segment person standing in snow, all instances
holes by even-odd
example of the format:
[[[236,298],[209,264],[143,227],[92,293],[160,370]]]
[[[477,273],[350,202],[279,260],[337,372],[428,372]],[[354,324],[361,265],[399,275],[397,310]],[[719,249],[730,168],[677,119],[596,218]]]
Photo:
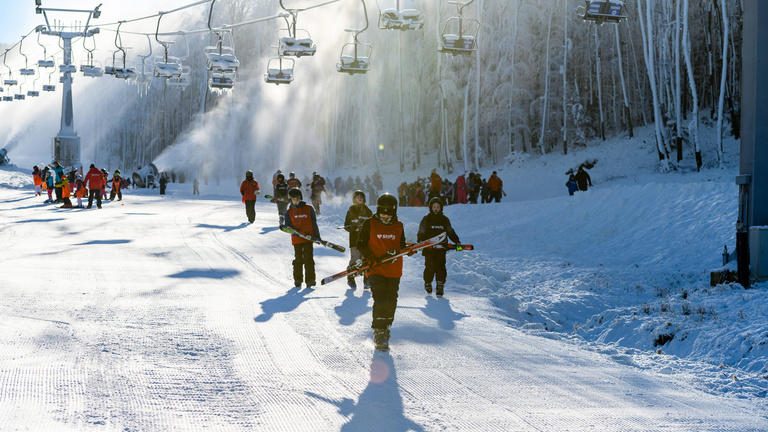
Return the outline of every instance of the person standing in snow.
[[[573,196],[578,189],[577,181],[576,180],[574,175],[572,171],[569,171],[569,178],[565,185],[566,185],[567,188],[570,196]]]
[[[430,178],[430,182],[428,199],[441,196],[442,186],[442,180],[436,169],[433,169]]]
[[[115,200],[114,199],[117,195],[118,201],[122,201],[121,182],[122,180],[120,171],[119,169],[114,172],[112,180],[112,186],[109,200],[111,201]]]
[[[364,222],[358,238],[357,247],[367,262],[374,263],[396,254],[406,247],[404,226],[397,218],[398,200],[392,195],[384,193],[377,200],[376,214]],[[399,257],[392,262],[377,265],[369,270],[368,276],[373,297],[372,320],[372,327],[374,334],[374,343],[377,350],[385,351],[389,349],[390,329],[394,319],[397,303],[400,279],[402,276],[403,258]]]
[[[591,178],[583,166],[580,166],[575,176],[575,179],[577,183],[579,191],[587,191],[589,187],[592,187],[592,183]]]
[[[53,202],[54,183],[54,176],[50,170],[44,170],[44,175],[46,191],[49,198],[44,202],[49,203]]]
[[[325,179],[317,173],[313,173],[313,178],[310,186],[311,192],[311,200],[312,204],[315,209],[317,215],[320,215],[320,206],[322,202],[321,197],[322,194],[325,190]]]
[[[503,181],[498,176],[496,171],[493,171],[487,182],[487,186],[489,193],[489,202],[493,202],[500,203],[503,192]]]
[[[62,197],[63,205],[59,208],[72,208],[73,206],[70,198],[71,194],[71,190],[68,179],[65,175],[62,180]]]
[[[321,239],[314,209],[303,201],[302,191],[298,188],[291,188],[288,193],[291,201],[291,204],[285,215],[285,226],[292,228],[302,234],[310,236],[317,239]],[[291,239],[294,250],[293,271],[294,283],[294,287],[299,288],[305,280],[307,289],[312,289],[316,284],[315,265],[313,255],[313,242],[293,234]]]
[[[94,197],[96,198],[97,204],[97,208],[101,209],[102,190],[105,186],[103,173],[91,163],[90,168],[85,177],[88,189],[89,189],[89,198],[87,208],[91,209]]]
[[[198,195],[200,194],[199,189],[199,181],[197,177],[195,177],[193,181],[193,195]]]
[[[54,187],[56,198],[56,203],[62,203],[62,187],[64,175],[64,170],[61,166],[58,161],[54,161],[53,166],[54,166],[53,170],[55,175],[54,182]]]
[[[301,182],[296,176],[294,172],[290,172],[289,175],[289,179],[288,177],[287,182],[289,189],[297,188],[301,188],[302,183]]]
[[[364,222],[372,217],[373,214],[366,204],[366,196],[363,191],[358,190],[353,193],[353,203],[349,208],[345,218],[344,229],[349,232],[350,260],[348,269],[353,268],[363,257],[357,246],[358,238]],[[356,287],[355,277],[351,275],[346,279],[350,288],[355,289]],[[364,276],[364,289],[369,289],[369,282],[367,276]]]
[[[252,170],[247,170],[245,174],[245,180],[241,183],[240,190],[242,201],[245,205],[246,214],[248,222],[252,224],[255,220],[255,210],[256,196],[260,190],[258,182],[254,180],[254,176]]]
[[[165,195],[167,186],[168,180],[164,172],[160,175],[159,182],[159,191],[160,195]]]
[[[429,200],[429,213],[421,220],[417,236],[417,241],[421,242],[427,240],[445,232],[448,238],[456,244],[460,244],[460,239],[452,227],[449,218],[443,214],[443,203],[441,199],[437,197]],[[432,294],[432,281],[436,278],[436,295],[441,298],[444,294],[444,289],[447,277],[446,262],[447,249],[427,248],[421,251],[425,259],[425,267],[423,275],[424,281],[424,289],[428,294]],[[443,244],[448,244],[446,240]]]
[[[83,182],[83,180],[78,178],[76,181],[75,196],[77,200],[77,208],[83,208],[83,198],[87,197],[88,192]]]
[[[288,208],[290,201],[288,194],[289,188],[285,180],[285,176],[281,173],[277,175],[276,182],[274,185],[274,191],[273,202],[276,203],[279,216],[279,223],[281,227],[285,222],[285,214]]]
[[[36,164],[33,168],[33,182],[36,196],[41,196],[43,179],[41,175],[41,171]]]
[[[456,196],[455,202],[459,204],[466,204],[468,200],[468,195],[467,184],[465,174],[461,174],[463,175],[458,176],[454,185],[455,196]]]

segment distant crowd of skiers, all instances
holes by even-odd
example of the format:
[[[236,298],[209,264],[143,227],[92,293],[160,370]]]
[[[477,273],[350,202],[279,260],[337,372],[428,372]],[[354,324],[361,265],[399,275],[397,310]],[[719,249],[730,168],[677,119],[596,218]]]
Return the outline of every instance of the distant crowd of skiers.
[[[472,172],[460,174],[453,183],[447,178],[442,178],[434,168],[429,177],[425,178],[420,177],[413,183],[402,182],[398,188],[398,200],[400,206],[418,207],[427,205],[431,198],[440,197],[446,205],[457,204],[470,204],[500,202],[505,193],[502,180],[495,171],[486,179],[479,173]]]
[[[99,169],[92,163],[88,172],[83,175],[82,168],[70,170],[67,174],[58,161],[54,161],[51,165],[47,165],[42,168],[34,165],[32,173],[36,196],[41,196],[43,192],[47,193],[48,198],[44,203],[61,203],[60,208],[84,208],[83,199],[88,198],[87,208],[92,208],[93,201],[96,200],[97,207],[101,209],[102,199],[107,199],[107,186],[111,186],[111,192],[108,199],[113,200],[117,197],[118,201],[122,200],[122,189],[131,184],[128,180],[121,177],[120,170],[115,171],[111,179],[106,169]],[[77,205],[73,205],[71,199],[74,195]]]
[[[403,251],[408,247],[403,225],[397,218],[398,199],[391,194],[383,193],[377,198],[375,214],[366,204],[366,192],[358,189],[352,193],[352,203],[347,212],[343,228],[349,232],[350,257],[347,280],[350,289],[357,289],[355,278],[358,269],[371,266],[362,276],[365,289],[370,289],[373,297],[372,326],[375,346],[380,350],[388,350],[391,326],[394,320],[400,281],[403,270]],[[307,290],[314,288],[317,282],[314,258],[314,243],[322,240],[316,217],[320,212],[321,194],[326,191],[326,181],[316,171],[309,182],[302,183],[292,171],[287,179],[280,169],[273,176],[271,201],[277,205],[280,228],[292,233],[291,242],[294,249],[293,270],[294,287],[300,288],[305,282]],[[430,295],[433,291],[433,281],[437,280],[435,290],[437,296],[443,297],[447,278],[446,253],[450,250],[462,250],[462,245],[447,216],[443,214],[444,199],[437,194],[428,199],[429,212],[421,221],[416,241],[421,242],[443,233],[454,243],[450,246],[445,242],[439,246],[421,249],[426,263],[423,275],[425,291]],[[254,177],[253,171],[248,170],[240,186],[240,191],[249,224],[255,221],[255,203],[261,187]],[[311,206],[304,201],[303,187],[310,192]],[[498,200],[503,190],[500,178],[498,188]],[[346,192],[337,187],[337,193]],[[491,178],[498,178],[494,172]]]

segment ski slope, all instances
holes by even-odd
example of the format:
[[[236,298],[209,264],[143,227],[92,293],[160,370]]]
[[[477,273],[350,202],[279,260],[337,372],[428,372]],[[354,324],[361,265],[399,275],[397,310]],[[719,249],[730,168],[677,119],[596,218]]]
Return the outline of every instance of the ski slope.
[[[16,173],[0,170],[0,291],[0,430],[87,430],[110,431],[222,430],[304,431],[308,430],[381,431],[427,430],[527,431],[768,431],[764,395],[746,390],[734,395],[710,383],[707,366],[682,367],[671,355],[665,370],[642,362],[654,353],[627,353],[620,344],[609,349],[589,333],[580,341],[537,322],[544,317],[564,327],[594,313],[565,307],[571,284],[609,289],[611,284],[643,279],[643,272],[634,270],[625,279],[588,281],[600,264],[621,268],[635,262],[646,267],[659,262],[660,249],[622,247],[644,239],[648,233],[605,232],[578,209],[625,195],[618,189],[528,203],[506,203],[493,207],[452,207],[447,210],[464,242],[475,243],[478,250],[450,256],[447,294],[443,300],[425,296],[420,278],[423,264],[419,256],[407,259],[389,354],[374,352],[370,334],[371,295],[339,282],[312,290],[292,288],[290,239],[278,230],[275,206],[258,201],[256,223],[248,226],[238,198],[211,194],[195,200],[187,193],[190,185],[171,185],[168,197],[127,190],[123,202],[105,203],[103,210],[65,210],[46,205],[25,186],[7,180]],[[347,204],[338,203],[324,207],[318,223],[325,239],[345,244],[345,232],[334,228],[341,222]],[[346,267],[346,255],[315,247],[318,279]],[[423,209],[402,209],[408,239],[413,239]],[[601,246],[600,237],[579,256],[565,258],[581,247],[578,240],[602,235],[614,240]],[[572,225],[558,226],[565,211],[574,212],[581,234]],[[630,224],[654,217],[652,208],[623,223]],[[681,202],[681,225],[694,202]],[[564,298],[544,305],[544,297],[559,291]],[[585,296],[572,303],[597,309]],[[573,317],[552,318],[571,309]],[[551,273],[566,260],[570,265]]]

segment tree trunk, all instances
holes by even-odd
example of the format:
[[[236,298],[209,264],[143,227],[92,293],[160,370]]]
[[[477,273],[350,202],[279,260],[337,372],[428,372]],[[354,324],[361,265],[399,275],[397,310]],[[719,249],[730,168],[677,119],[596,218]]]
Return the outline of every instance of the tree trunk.
[[[654,61],[654,50],[653,25],[651,0],[646,0],[646,18],[640,20],[646,66],[652,92],[653,106],[653,110],[655,122],[655,131],[658,155],[662,171],[668,171],[669,167],[668,158],[668,153],[665,148],[664,141],[661,130],[661,126],[662,121],[656,83]],[[637,4],[640,18],[643,16],[641,2],[642,1],[638,0]],[[647,22],[647,33],[645,29]]]
[[[623,113],[628,130],[630,139],[634,136],[629,99],[627,91],[623,68],[622,53],[620,39],[619,26],[614,24],[614,28],[616,43],[616,48],[617,52],[619,73],[623,97]]]
[[[596,71],[596,82],[599,113],[599,131],[601,139],[604,141],[606,140],[605,131],[605,124],[602,97],[602,85],[601,70],[600,47],[600,42],[597,30],[598,26],[594,26],[595,53]]]
[[[542,116],[541,133],[540,133],[538,146],[541,154],[545,154],[545,136],[548,110],[549,88],[549,73],[550,69],[549,58],[551,35],[551,28],[554,11],[554,6],[550,10],[549,21],[547,31],[547,39],[545,61],[545,87],[542,108]]]
[[[717,124],[717,129],[718,145],[717,149],[718,161],[722,166],[724,149],[723,144],[723,133],[722,129],[724,101],[726,88],[726,84],[728,65],[728,50],[729,24],[725,0],[721,0],[721,6],[723,30],[722,67],[720,85],[720,93],[718,105]]]
[[[562,128],[563,146],[563,154],[568,154],[567,129],[567,115],[568,117],[567,108],[568,107],[567,100],[567,63],[569,46],[568,35],[568,18],[569,20],[568,0],[564,0],[564,7],[565,11],[564,16],[564,35],[563,58],[562,76],[563,80],[563,124]]]

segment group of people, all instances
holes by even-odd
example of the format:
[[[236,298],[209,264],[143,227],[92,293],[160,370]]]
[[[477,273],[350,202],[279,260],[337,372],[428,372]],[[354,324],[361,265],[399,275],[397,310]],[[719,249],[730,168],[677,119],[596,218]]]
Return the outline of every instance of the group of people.
[[[589,187],[592,187],[592,181],[590,176],[584,166],[579,166],[575,174],[571,169],[566,174],[570,176],[567,182],[566,181],[566,186],[569,193],[572,197],[577,191],[587,191]]]
[[[407,247],[403,224],[397,219],[398,199],[386,192],[377,198],[375,213],[366,205],[366,192],[357,189],[352,195],[352,203],[346,214],[344,228],[349,234],[350,259],[348,269],[353,271],[369,264],[375,264],[362,275],[364,289],[371,291],[373,297],[372,326],[376,348],[380,350],[388,350],[390,331],[395,315],[400,281],[403,270],[403,260],[402,256],[385,263],[381,261],[395,256]],[[307,289],[312,289],[316,284],[314,253],[314,242],[321,239],[317,218],[320,203],[315,203],[316,194],[324,184],[315,172],[309,189],[312,194],[312,206],[305,202],[300,182],[292,171],[287,179],[279,170],[274,177],[274,190],[273,201],[277,204],[280,217],[280,226],[296,233],[291,235],[291,243],[294,249],[293,270],[294,287],[300,287],[304,283]],[[417,237],[418,242],[432,238],[444,232],[456,245],[460,245],[460,241],[449,220],[443,213],[444,200],[436,195],[429,200],[429,212],[421,221]],[[443,296],[447,277],[446,260],[447,247],[422,249],[426,264],[423,274],[425,291],[430,295],[434,291],[437,296]],[[246,214],[250,223],[255,220],[254,204],[261,188],[249,169],[240,187],[242,199],[246,207]],[[357,289],[355,272],[346,277],[350,289]]]
[[[500,202],[505,193],[503,187],[503,181],[494,170],[486,180],[480,173],[471,172],[459,175],[453,183],[447,177],[443,178],[434,169],[428,178],[419,178],[413,183],[402,182],[398,188],[399,205],[417,207],[427,205],[431,198],[440,197],[447,205],[454,204],[469,204]]]
[[[83,199],[88,196],[87,208],[91,208],[95,198],[99,210],[102,204],[102,199],[107,199],[107,185],[112,185],[109,200],[114,200],[116,196],[118,201],[122,200],[122,189],[127,182],[122,178],[119,169],[115,171],[111,180],[106,169],[99,169],[92,163],[88,172],[83,176],[82,168],[70,170],[67,174],[58,161],[54,161],[51,165],[44,166],[41,170],[38,166],[33,166],[33,182],[37,196],[41,196],[44,190],[48,196],[46,203],[61,203],[60,208],[84,208]],[[77,205],[73,205],[71,198],[73,195],[76,199]],[[53,197],[55,193],[55,201]]]

